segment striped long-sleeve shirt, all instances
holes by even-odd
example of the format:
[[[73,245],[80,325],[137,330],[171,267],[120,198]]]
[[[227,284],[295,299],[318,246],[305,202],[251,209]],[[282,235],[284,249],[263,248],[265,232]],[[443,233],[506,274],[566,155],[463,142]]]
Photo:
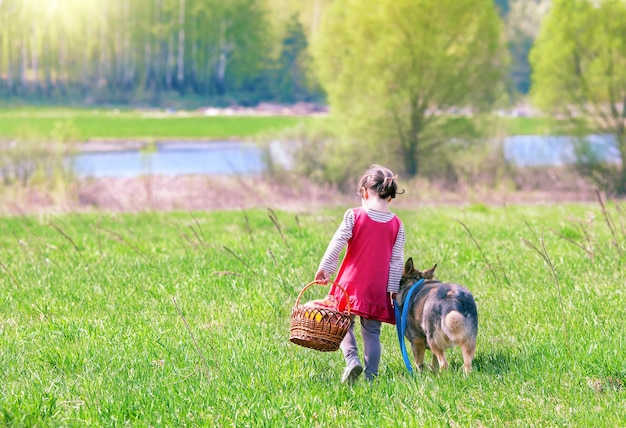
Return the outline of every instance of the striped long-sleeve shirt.
[[[320,263],[319,269],[334,275],[337,269],[340,254],[352,236],[352,231],[354,227],[355,221],[353,210],[349,208],[344,215],[343,221],[336,231]],[[403,224],[401,223],[395,243],[392,249],[389,271],[388,292],[398,293],[399,289],[399,285],[402,275],[404,261],[405,231]],[[395,214],[391,212],[384,212],[368,209],[364,209],[369,218],[375,221],[384,223],[390,221]]]

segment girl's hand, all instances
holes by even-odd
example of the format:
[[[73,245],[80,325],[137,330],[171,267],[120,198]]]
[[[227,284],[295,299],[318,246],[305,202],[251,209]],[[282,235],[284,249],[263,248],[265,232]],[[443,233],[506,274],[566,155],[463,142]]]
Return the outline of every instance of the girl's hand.
[[[329,275],[328,272],[327,272],[322,269],[321,269],[316,273],[315,277],[315,281],[317,281],[325,284],[326,283],[327,283],[329,279]]]
[[[389,292],[389,296],[392,309],[395,305],[395,298],[397,293],[391,292]]]

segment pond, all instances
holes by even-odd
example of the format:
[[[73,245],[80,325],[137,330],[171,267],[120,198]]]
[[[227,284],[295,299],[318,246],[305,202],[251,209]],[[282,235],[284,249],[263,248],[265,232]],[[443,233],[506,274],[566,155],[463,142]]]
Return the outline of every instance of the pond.
[[[522,167],[531,166],[557,166],[574,163],[577,159],[576,152],[582,148],[580,142],[568,136],[530,136],[510,136],[505,139],[503,149],[505,160]],[[614,136],[608,135],[591,135],[586,138],[587,150],[592,153],[597,160],[608,162],[617,162],[621,159]]]
[[[81,177],[132,177],[142,175],[243,174],[260,172],[264,170],[263,151],[258,145],[252,143],[238,142],[205,142],[180,141],[174,142],[157,143],[154,151],[144,152],[137,150],[85,152],[73,156],[71,163],[74,172]]]
[[[74,172],[80,177],[130,177],[142,175],[179,175],[200,174],[204,175],[225,174],[245,174],[262,172],[265,168],[264,150],[254,143],[238,142],[213,142],[172,141],[157,143],[153,152],[143,152],[139,150],[84,152],[74,156],[71,161]],[[576,143],[571,137],[553,136],[509,136],[503,142],[504,159],[519,166],[556,166],[575,162]],[[594,135],[588,138],[591,149],[600,159],[611,162],[619,162],[619,153],[611,136]],[[289,160],[277,144],[272,144],[269,150],[277,161],[283,164],[288,164]]]

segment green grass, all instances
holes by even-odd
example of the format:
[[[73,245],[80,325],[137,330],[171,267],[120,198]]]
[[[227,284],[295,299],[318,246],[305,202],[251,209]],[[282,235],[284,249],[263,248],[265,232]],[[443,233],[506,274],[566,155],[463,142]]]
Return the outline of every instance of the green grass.
[[[518,117],[502,119],[506,124],[506,128],[508,135],[569,135],[572,131],[572,124],[570,121],[557,119],[548,117]]]
[[[207,117],[196,111],[181,111],[173,113],[167,113],[162,110],[147,110],[143,111],[95,108],[97,109],[50,107],[1,107],[0,112],[0,138],[50,138],[83,141],[95,139],[170,139],[182,138],[193,139],[245,138],[272,131],[276,131],[293,126],[300,122],[309,122],[320,119],[301,117],[271,116],[237,116]],[[495,118],[499,128],[505,129],[508,135],[531,135],[562,134],[568,132],[567,123],[556,119],[543,117]],[[469,119],[456,117],[450,120],[450,127],[459,127],[461,123]]]
[[[429,371],[411,377],[404,368],[393,326],[383,326],[383,358],[378,381],[347,386],[338,383],[344,364],[340,353],[322,353],[293,345],[288,340],[290,311],[300,290],[312,279],[321,257],[343,213],[343,209],[298,213],[276,212],[281,234],[264,210],[203,213],[150,213],[127,215],[99,213],[0,218],[0,400],[0,425],[9,426],[358,426],[572,426],[617,427],[626,422],[626,347],[624,331],[625,238],[618,225],[625,220],[613,204],[608,207],[616,226],[615,243],[598,205],[576,205],[490,208],[480,204],[464,208],[437,207],[398,211],[407,229],[406,254],[425,267],[437,262],[439,278],[465,284],[475,295],[479,312],[479,337],[473,373],[464,378],[460,350],[448,351],[451,369],[437,376]],[[540,249],[542,240],[559,279],[557,284],[547,263],[532,245]],[[303,299],[321,298],[325,287],[310,287]],[[587,246],[592,259],[578,245]]]
[[[8,138],[27,137],[58,137],[59,129],[63,129],[65,133],[71,133],[70,137],[79,141],[98,139],[166,139],[185,138],[192,139],[245,138],[259,134],[292,126],[308,118],[277,116],[225,116],[221,117],[205,116],[198,112],[167,113],[162,111],[140,111],[104,109],[34,108],[23,108],[7,109],[0,109],[0,137]]]

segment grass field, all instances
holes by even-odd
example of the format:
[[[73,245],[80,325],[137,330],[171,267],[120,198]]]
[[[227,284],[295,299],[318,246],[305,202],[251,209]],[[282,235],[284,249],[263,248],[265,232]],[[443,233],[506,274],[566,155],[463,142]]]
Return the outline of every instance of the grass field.
[[[9,108],[0,108],[0,138],[36,138],[73,139],[79,141],[85,141],[95,139],[157,139],[180,138],[196,139],[211,138],[244,138],[293,126],[302,121],[308,122],[322,119],[311,117],[269,116],[205,116],[198,112],[174,112],[107,109],[86,109],[51,107],[21,107]],[[493,122],[505,122],[499,128],[505,129],[508,135],[520,135],[561,133],[565,129],[561,122],[555,119],[538,117],[494,118]],[[467,119],[456,117],[455,121]]]
[[[0,137],[11,138],[26,138],[57,137],[59,132],[71,133],[67,136],[82,141],[97,139],[152,139],[185,138],[195,139],[210,138],[244,138],[261,133],[292,126],[303,120],[312,120],[308,118],[281,116],[205,116],[198,112],[167,113],[162,111],[145,111],[102,109],[25,108],[7,109],[0,109]]]
[[[9,426],[338,426],[370,427],[405,426],[536,426],[618,427],[626,424],[625,261],[624,207],[609,204],[606,216],[598,204],[488,208],[480,204],[462,208],[436,207],[398,211],[407,229],[406,257],[413,256],[421,267],[438,263],[438,278],[465,284],[475,295],[479,312],[479,334],[474,370],[467,378],[462,375],[460,350],[448,352],[452,370],[438,375],[428,371],[411,377],[404,368],[393,326],[383,327],[383,359],[379,378],[372,384],[341,385],[342,354],[323,353],[296,346],[288,342],[289,314],[299,291],[311,280],[327,244],[343,214],[343,209],[295,213],[266,211],[147,213],[138,215],[88,214],[0,218],[0,365],[0,425]],[[304,300],[322,297],[325,287],[308,289]]]

